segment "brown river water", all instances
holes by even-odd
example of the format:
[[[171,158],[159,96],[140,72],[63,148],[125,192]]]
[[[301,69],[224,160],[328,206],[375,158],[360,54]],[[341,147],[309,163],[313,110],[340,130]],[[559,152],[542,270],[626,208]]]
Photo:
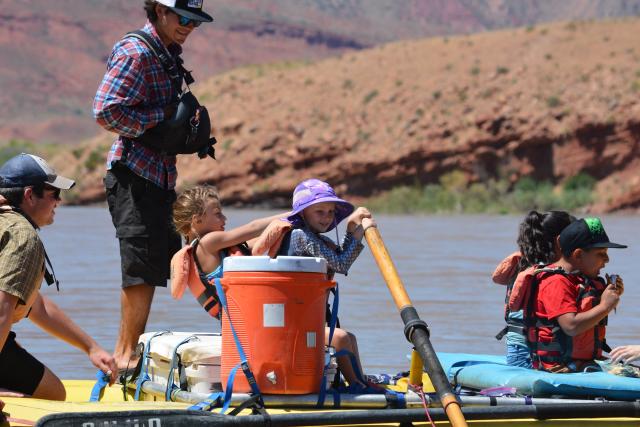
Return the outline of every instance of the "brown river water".
[[[380,231],[407,291],[419,314],[430,326],[433,345],[436,351],[503,354],[504,342],[499,342],[493,337],[503,326],[504,287],[492,283],[490,276],[496,264],[515,249],[516,232],[521,216],[438,216],[400,215],[396,216],[376,216]],[[42,292],[53,300],[110,352],[113,348],[117,334],[119,318],[120,271],[117,240],[106,207],[64,207],[58,209],[55,223],[40,232],[61,284],[60,293],[44,284]],[[340,286],[340,317],[342,326],[357,335],[364,369],[368,373],[394,373],[408,369],[410,345],[404,338],[402,322],[370,251],[366,247],[347,276],[337,276]],[[640,342],[640,270],[634,269],[640,261],[640,219],[636,216],[609,216],[602,219],[612,241],[628,244],[630,249],[609,250],[611,260],[604,271],[619,274],[624,278],[626,291],[616,313],[610,317],[607,338],[611,346]],[[40,330],[26,319],[14,326],[19,342],[62,378],[73,379],[94,378],[95,369],[82,352]],[[203,331],[219,331],[219,323],[207,315],[187,291],[180,301],[172,300],[168,289],[158,289],[146,330]],[[249,210],[225,210],[229,228],[272,212]]]

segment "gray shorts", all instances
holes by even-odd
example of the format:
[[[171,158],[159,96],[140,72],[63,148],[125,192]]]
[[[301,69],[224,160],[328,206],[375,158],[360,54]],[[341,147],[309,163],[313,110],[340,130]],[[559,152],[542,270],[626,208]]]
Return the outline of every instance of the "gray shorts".
[[[166,287],[170,272],[170,258],[181,248],[181,240],[172,222],[172,206],[177,197],[175,191],[161,189],[151,182],[135,174],[127,167],[117,164],[105,175],[104,181],[109,209],[120,245],[122,288],[145,283],[154,286]]]

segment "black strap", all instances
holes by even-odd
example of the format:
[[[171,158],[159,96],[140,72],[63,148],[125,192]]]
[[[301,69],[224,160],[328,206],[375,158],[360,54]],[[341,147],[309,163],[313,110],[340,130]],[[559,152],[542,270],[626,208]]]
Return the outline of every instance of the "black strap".
[[[196,238],[191,242],[192,254],[195,263],[198,271],[198,274],[202,283],[205,287],[206,290],[212,286],[208,281],[207,277],[202,268],[197,256],[197,248],[199,244],[199,238]],[[215,293],[215,287],[214,290]]]
[[[237,246],[242,254],[245,256],[252,256],[251,250],[249,247],[247,242],[243,242],[237,245]]]
[[[540,282],[540,273],[545,273],[545,276],[557,274],[568,275],[562,268],[551,269],[551,268],[542,267],[534,271],[529,296],[524,313],[524,324],[527,331],[527,342],[531,353],[535,354],[539,357],[537,354],[539,342],[538,341],[538,322],[541,320],[545,320],[537,317],[535,311],[535,303],[538,292],[538,286]]]
[[[252,412],[255,416],[256,413],[260,414],[264,416],[269,416],[268,415],[259,401],[260,395],[252,395],[240,404],[227,414],[229,416],[236,416],[245,409],[252,408]]]
[[[160,45],[144,31],[136,30],[126,34],[125,37],[134,37],[144,42],[154,55],[158,58],[164,69],[176,86],[178,92],[181,93],[182,83],[183,79],[188,86],[194,82],[194,80],[190,72],[184,68],[182,58],[179,56],[174,57],[169,54],[166,48]]]
[[[197,299],[200,304],[204,309],[208,313],[211,308],[220,303],[216,288],[209,281],[201,266],[196,253],[199,242],[199,238],[195,238],[190,244],[192,251],[192,256],[194,260],[200,280],[204,287],[204,291]],[[217,319],[221,318],[218,314]]]
[[[59,291],[59,282],[56,277],[52,264],[43,245],[43,249],[45,258],[45,271],[44,276],[47,284],[50,286],[55,283],[57,291]]]
[[[184,391],[188,391],[188,378],[186,373],[186,369],[184,365],[181,361],[181,357],[178,353],[177,358],[177,366],[179,377],[180,389]]]
[[[283,237],[282,242],[279,249],[277,253],[277,255],[287,256],[289,251],[291,239],[291,236],[292,230],[289,230]]]
[[[55,272],[52,265],[45,248],[43,242],[41,241],[42,248],[44,253],[45,261],[44,270],[45,268],[44,277],[46,282],[48,286],[55,284],[58,292],[60,284],[55,275]],[[39,230],[38,225],[23,211],[19,208],[11,205],[11,209],[16,213],[23,216],[32,226],[35,230]]]
[[[127,383],[130,382],[135,383],[139,376],[142,370],[143,360],[144,342],[139,342],[129,360],[130,361],[132,357],[138,357],[138,361],[132,372],[128,372],[128,364],[126,370],[122,372],[119,376],[119,380],[122,385],[122,389],[124,400],[128,402],[128,390]]]

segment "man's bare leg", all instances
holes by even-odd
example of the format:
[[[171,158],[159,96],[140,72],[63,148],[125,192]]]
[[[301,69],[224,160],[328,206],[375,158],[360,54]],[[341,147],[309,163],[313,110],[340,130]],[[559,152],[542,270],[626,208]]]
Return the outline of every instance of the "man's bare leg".
[[[114,353],[118,369],[124,369],[128,366],[134,366],[137,362],[137,358],[130,360],[137,344],[139,336],[144,332],[153,298],[155,287],[144,284],[126,287],[121,290],[121,316],[119,334]]]
[[[50,400],[64,401],[66,397],[66,390],[60,379],[51,371],[45,365],[43,376],[32,396],[34,398]]]

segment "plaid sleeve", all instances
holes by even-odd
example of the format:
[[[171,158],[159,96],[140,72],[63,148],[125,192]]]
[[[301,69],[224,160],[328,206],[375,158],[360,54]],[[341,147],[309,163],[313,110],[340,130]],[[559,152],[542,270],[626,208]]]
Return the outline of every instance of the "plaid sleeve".
[[[44,252],[42,244],[34,229],[27,224],[26,226],[14,225],[11,230],[5,230],[0,239],[0,290],[19,298],[22,304],[26,303],[33,292],[37,291],[44,267]]]
[[[97,122],[104,128],[117,133],[125,137],[133,138],[139,136],[147,129],[153,127],[164,118],[163,108],[144,105],[147,98],[147,89],[145,81],[145,70],[140,58],[126,53],[120,53],[116,51],[109,64],[108,69],[97,91],[93,105],[93,112]]]
[[[349,233],[345,235],[341,247],[334,249],[330,246],[329,242],[325,241],[315,234],[309,231],[301,229],[295,229],[291,235],[290,247],[289,254],[297,256],[311,256],[324,258],[327,262],[329,268],[334,271],[346,275],[349,269],[360,253],[364,246]]]

